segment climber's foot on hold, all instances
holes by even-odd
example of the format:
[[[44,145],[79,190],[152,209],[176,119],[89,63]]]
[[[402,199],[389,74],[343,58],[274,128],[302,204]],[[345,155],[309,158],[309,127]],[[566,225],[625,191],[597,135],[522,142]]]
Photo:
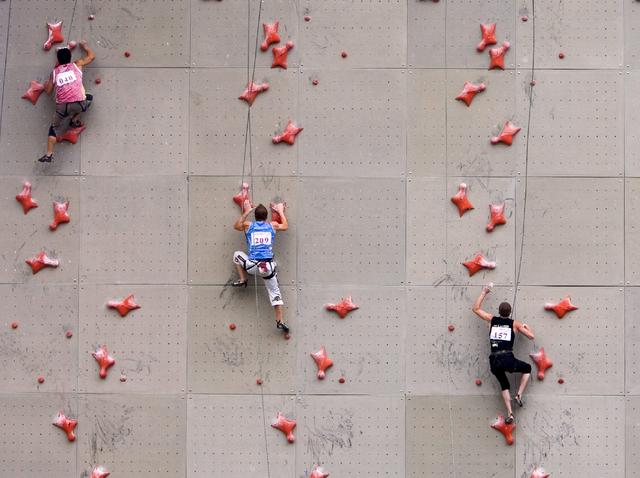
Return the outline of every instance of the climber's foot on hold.
[[[523,402],[521,396],[518,394],[514,396],[514,400],[519,407],[523,407]]]
[[[39,158],[38,159],[39,162],[44,162],[49,163],[51,162],[53,158],[53,154],[49,154],[49,155],[46,154]]]
[[[505,423],[510,424],[512,424],[514,421],[514,416],[512,412],[511,415],[510,413],[506,419],[505,418]]]
[[[246,280],[238,280],[232,283],[233,288],[234,287],[247,287],[248,283],[248,281]]]
[[[276,321],[277,327],[277,328],[282,330],[284,334],[289,333],[290,329],[289,328],[284,322],[280,321]]]

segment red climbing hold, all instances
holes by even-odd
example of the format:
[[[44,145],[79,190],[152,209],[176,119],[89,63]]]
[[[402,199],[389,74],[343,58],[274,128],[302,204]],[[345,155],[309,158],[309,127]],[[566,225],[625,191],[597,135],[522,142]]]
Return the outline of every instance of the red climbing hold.
[[[273,62],[271,68],[279,67],[287,70],[287,59],[288,53],[294,46],[293,41],[287,41],[284,46],[275,47],[272,49],[273,57]]]
[[[327,356],[326,350],[324,346],[322,346],[319,351],[310,354],[313,358],[316,363],[318,371],[317,374],[318,379],[325,379],[325,370],[333,365],[333,361]]]
[[[38,255],[25,261],[32,269],[33,274],[35,274],[41,270],[46,267],[50,267],[55,268],[59,266],[59,261],[56,259],[50,259],[43,250]]]
[[[285,340],[290,340],[291,336],[290,333],[287,333],[283,334],[284,341]]]
[[[313,470],[309,476],[309,478],[325,478],[329,477],[329,473],[325,471],[322,467],[317,467],[316,465]]]
[[[514,442],[513,431],[515,430],[516,426],[515,422],[510,424],[506,424],[504,416],[499,415],[494,421],[490,427],[498,431],[504,435],[507,445],[512,445]]]
[[[109,354],[106,345],[102,345],[94,352],[92,352],[92,355],[95,359],[99,365],[99,374],[100,378],[105,379],[107,376],[107,372],[109,368],[115,364],[115,360]]]
[[[278,31],[279,26],[279,22],[277,20],[272,24],[263,23],[264,37],[265,37],[260,47],[261,51],[266,51],[270,44],[276,43],[280,43],[280,37]]]
[[[120,382],[124,383],[125,382],[127,381],[127,377],[125,373],[123,372],[121,372],[121,374],[119,378]]]
[[[72,52],[77,46],[77,41],[70,41],[67,46]]]
[[[457,207],[459,212],[460,218],[469,210],[474,209],[467,196],[467,191],[468,187],[466,183],[460,183],[458,192],[452,197],[451,196],[451,200]]]
[[[448,330],[451,332],[455,331],[455,326],[452,324],[451,323],[448,327]]]
[[[546,303],[544,306],[545,310],[550,310],[554,311],[556,315],[559,319],[564,317],[567,313],[578,309],[579,308],[572,304],[569,295],[559,302],[554,304],[555,303]]]
[[[94,81],[97,85],[101,84],[101,79],[100,77],[96,77]]]
[[[286,208],[286,203],[282,202],[276,203],[270,203],[270,207],[272,214],[272,222],[275,222],[281,225],[283,221],[282,217]]]
[[[277,417],[272,421],[271,426],[272,427],[279,430],[285,434],[286,438],[289,443],[294,443],[295,439],[293,432],[296,426],[296,421],[287,419],[282,413],[278,412]]]
[[[46,51],[50,50],[54,43],[60,43],[64,41],[64,37],[62,33],[62,27],[63,21],[55,23],[47,23],[48,31],[48,38],[43,47]]]
[[[462,92],[454,99],[462,101],[468,106],[470,106],[474,98],[477,93],[485,91],[486,87],[484,83],[481,83],[477,85],[470,82],[465,82],[463,88]]]
[[[557,383],[562,385],[563,384],[565,383],[565,380],[562,378],[558,378]]]
[[[129,51],[125,51],[124,54],[124,56],[128,58],[129,56],[130,58],[131,54]]]
[[[341,53],[341,57],[343,58],[347,58],[348,54],[346,51],[342,51]]]
[[[18,322],[12,322],[11,324],[11,328],[13,329],[17,329],[18,327]]]
[[[261,378],[257,378],[256,380],[256,384],[260,386],[263,384],[263,380]]]
[[[121,317],[125,317],[130,311],[141,308],[141,306],[135,303],[133,294],[131,294],[121,301],[110,301],[106,304],[108,308],[112,308],[117,310]]]
[[[507,145],[511,145],[514,137],[521,129],[520,127],[516,126],[509,121],[505,122],[505,123],[501,132],[497,137],[491,137],[490,141],[493,144],[503,143]]]
[[[536,468],[532,473],[530,477],[531,478],[549,478],[551,475],[548,473],[542,468]]]
[[[563,59],[565,58],[565,54],[561,52],[558,55],[559,59]]]
[[[32,198],[31,193],[31,183],[27,182],[23,182],[23,190],[16,196],[16,200],[22,204],[24,214],[28,213],[30,209],[38,207],[37,201]]]
[[[230,325],[229,323],[229,328],[230,330],[234,330],[236,329],[236,325],[235,323],[231,323]]]
[[[522,16],[521,18],[521,21],[526,22],[528,21],[528,16],[524,15],[526,16]]]
[[[340,318],[345,318],[350,312],[359,308],[359,306],[352,302],[352,296],[347,297],[342,299],[339,303],[335,304],[332,303],[324,305],[326,310],[334,311],[338,314]]]
[[[44,383],[45,382],[45,378],[42,376],[38,376],[37,378],[37,382],[40,384]]]
[[[317,79],[313,79],[312,82],[313,85],[316,86],[320,83],[319,82]]]
[[[547,357],[543,347],[536,352],[529,354],[531,358],[535,363],[537,367],[538,371],[537,376],[538,380],[544,380],[545,375],[545,371],[553,365],[552,361]]]
[[[307,23],[308,22],[311,20],[311,17],[307,15],[305,17],[304,15],[304,19]]]
[[[485,257],[479,254],[471,260],[463,263],[463,265],[468,269],[469,275],[472,276],[476,273],[483,269],[495,269],[496,265],[496,261],[488,261]]]
[[[56,230],[59,224],[64,223],[70,222],[70,217],[68,213],[69,201],[63,203],[57,202],[53,202],[54,216],[53,222],[49,226],[51,230]]]
[[[497,24],[494,23],[490,24],[481,24],[480,27],[481,31],[482,39],[477,46],[477,51],[481,52],[489,45],[494,45],[498,42],[495,35],[496,25]]]
[[[20,98],[28,100],[34,105],[36,105],[38,99],[41,94],[44,90],[44,86],[40,83],[34,80],[31,80],[28,90]]]
[[[107,469],[102,466],[98,466],[93,469],[91,474],[91,478],[107,478],[110,474],[110,473]]]
[[[504,57],[507,51],[510,47],[510,43],[505,41],[501,47],[495,48],[490,49],[489,53],[490,57],[490,64],[489,69],[496,69],[494,68],[504,69]]]
[[[95,15],[94,14],[90,14],[88,17],[88,21],[89,20],[91,21],[95,19]]]
[[[53,421],[53,425],[61,429],[66,433],[68,441],[73,442],[76,438],[74,431],[77,425],[77,420],[66,417],[63,411],[59,411],[57,416],[55,420]]]
[[[341,376],[338,380],[338,381],[340,384],[344,384],[346,380],[345,377]]]
[[[233,197],[233,201],[240,206],[243,213],[249,210],[253,207],[251,201],[249,194],[249,187],[248,183],[242,183],[241,191]]]
[[[476,379],[475,382],[476,386],[480,386],[482,385],[482,381],[480,379]]]
[[[260,84],[258,85],[251,81],[250,81],[242,94],[239,99],[247,102],[251,106],[259,93],[269,90],[269,84],[267,83]]]
[[[504,212],[506,204],[504,202],[500,204],[490,204],[490,217],[489,222],[486,227],[487,232],[492,232],[497,225],[503,225],[507,223],[505,215],[504,217]]]
[[[272,137],[273,144],[284,142],[292,146],[295,142],[296,136],[305,128],[297,127],[290,119],[285,129],[282,134],[278,135]]]
[[[56,139],[58,143],[65,141],[67,141],[73,144],[76,144],[78,140],[80,135],[86,128],[86,126],[82,125],[81,126],[68,128],[62,136],[58,136]]]
[[[73,332],[71,330],[67,330],[65,333],[66,338],[72,338],[73,336]]]

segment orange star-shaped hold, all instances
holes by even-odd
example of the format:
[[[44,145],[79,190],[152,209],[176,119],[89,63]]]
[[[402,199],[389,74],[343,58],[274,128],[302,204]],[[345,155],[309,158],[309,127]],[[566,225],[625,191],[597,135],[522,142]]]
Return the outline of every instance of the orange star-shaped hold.
[[[321,380],[325,378],[325,373],[327,369],[333,365],[333,361],[327,356],[326,350],[324,346],[322,346],[319,351],[310,354],[316,363],[318,371],[317,372],[317,377]]]
[[[322,468],[323,467],[317,467],[316,465],[312,471],[309,477],[310,478],[325,478],[329,477],[329,473]]]
[[[495,269],[496,265],[496,261],[488,261],[483,255],[479,254],[471,260],[463,263],[463,264],[468,270],[469,276],[473,276],[476,273],[483,269]]]
[[[28,100],[34,105],[36,105],[38,99],[41,94],[44,90],[44,86],[40,83],[34,80],[30,80],[30,85],[28,89],[20,98]]]
[[[33,274],[35,274],[41,270],[46,267],[50,267],[55,268],[59,266],[59,261],[56,259],[50,259],[43,250],[38,255],[25,261],[32,269]]]
[[[48,31],[48,40],[44,43],[43,48],[47,51],[51,49],[52,45],[56,43],[60,43],[64,41],[64,37],[62,33],[62,27],[63,21],[55,23],[47,23]]]
[[[23,182],[23,190],[16,196],[16,200],[22,205],[24,214],[28,213],[30,209],[38,207],[37,201],[32,198],[31,193],[31,183],[27,182]]]
[[[274,203],[270,203],[270,207],[272,214],[272,222],[276,222],[282,224],[283,220],[282,217],[286,208],[286,203],[282,202]]]
[[[275,21],[273,24],[263,23],[264,37],[264,41],[262,42],[260,47],[262,51],[266,51],[270,44],[276,43],[280,42],[280,37],[278,31],[279,26],[279,22]]]
[[[500,69],[504,69],[504,58],[506,54],[510,47],[510,43],[505,41],[500,47],[490,49],[489,53],[490,59],[490,64],[489,69],[494,69],[498,68]]]
[[[475,209],[474,208],[467,196],[468,187],[466,183],[460,183],[458,192],[452,197],[451,196],[451,201],[455,204],[458,209],[460,218],[469,210]]]
[[[81,126],[68,128],[63,135],[57,137],[56,140],[59,143],[65,141],[67,141],[73,144],[77,143],[80,135],[86,128],[86,126],[82,125]]]
[[[249,183],[242,183],[241,187],[241,191],[237,194],[233,196],[233,200],[241,209],[243,213],[247,212],[249,210],[253,207],[251,201],[249,193]]]
[[[141,308],[141,306],[135,303],[133,294],[131,294],[121,301],[110,301],[106,304],[108,308],[112,308],[117,310],[121,317],[125,317],[130,311]]]
[[[278,412],[277,416],[272,422],[270,426],[281,431],[285,434],[286,438],[289,443],[294,443],[295,439],[293,432],[296,426],[296,421],[287,419],[282,413]]]
[[[250,81],[241,96],[238,98],[247,102],[251,107],[258,94],[268,90],[269,88],[269,83],[257,84],[253,83],[255,82]]]
[[[498,204],[490,204],[490,217],[489,222],[486,227],[487,232],[492,232],[497,225],[503,225],[507,223],[506,218],[504,214],[506,203],[502,202],[504,203]]]
[[[273,58],[273,62],[271,68],[279,67],[287,70],[287,59],[288,53],[294,46],[293,41],[287,41],[284,46],[276,47],[272,48]]]
[[[544,470],[544,469],[539,467],[534,470],[531,475],[530,478],[549,478],[551,475]]]
[[[110,474],[110,473],[105,467],[101,466],[98,466],[93,469],[91,474],[91,478],[107,478]]]
[[[544,306],[545,310],[551,310],[555,312],[556,316],[560,319],[564,317],[567,313],[579,309],[571,303],[571,299],[567,296],[559,302],[554,304],[555,303],[546,303]]]
[[[481,24],[480,26],[482,38],[476,47],[477,51],[481,52],[489,45],[493,45],[497,43],[497,40],[495,34],[496,26],[495,22],[491,24]]]
[[[505,439],[507,445],[511,446],[514,442],[513,431],[515,430],[516,426],[515,422],[510,424],[506,423],[504,416],[499,415],[490,426],[494,429],[502,433]]]
[[[332,303],[324,305],[326,310],[335,311],[342,320],[352,311],[356,310],[360,307],[354,303],[353,303],[351,295],[347,297],[342,299],[339,303],[335,304]]]
[[[59,224],[66,223],[70,222],[70,217],[68,213],[69,201],[67,201],[62,203],[58,202],[53,202],[54,216],[53,222],[49,226],[51,230],[56,230]]]
[[[107,377],[108,369],[115,364],[115,359],[109,355],[106,345],[101,345],[92,355],[98,363],[99,367],[99,375],[101,379],[105,379]]]
[[[538,370],[537,376],[538,380],[544,380],[545,375],[545,371],[553,365],[552,361],[548,358],[543,347],[536,352],[529,354],[531,358],[534,362]]]
[[[490,141],[493,144],[503,143],[510,146],[513,142],[514,137],[521,129],[520,127],[516,126],[509,121],[505,122],[505,123],[501,132],[497,137],[491,137]]]
[[[66,433],[68,441],[73,442],[76,438],[74,431],[77,425],[77,420],[66,417],[63,411],[59,411],[57,416],[53,422],[53,425],[61,429]]]
[[[284,142],[290,145],[294,145],[296,137],[304,128],[298,127],[291,121],[289,120],[287,125],[283,133],[272,137],[272,143],[276,144]]]
[[[470,106],[474,98],[477,93],[485,91],[486,87],[484,83],[477,84],[477,85],[470,82],[465,82],[463,88],[462,92],[454,99],[464,102],[468,106]]]

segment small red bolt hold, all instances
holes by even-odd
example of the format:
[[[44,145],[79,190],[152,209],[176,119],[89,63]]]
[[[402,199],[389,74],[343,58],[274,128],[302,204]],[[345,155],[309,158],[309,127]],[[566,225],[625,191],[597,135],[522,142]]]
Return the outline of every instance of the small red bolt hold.
[[[315,86],[319,84],[319,81],[317,79],[313,79],[312,82],[313,85]]]
[[[480,379],[476,379],[475,382],[475,383],[477,386],[481,386],[482,385],[482,381]]]
[[[261,386],[263,384],[263,380],[261,378],[257,378],[256,383],[257,385]]]
[[[285,335],[283,336],[285,340],[289,340],[291,337],[292,336],[288,333],[285,333],[287,334],[283,334]]]
[[[18,327],[18,322],[12,322],[11,324],[11,328],[13,329],[17,329]]]
[[[307,15],[304,16],[304,21],[309,22],[311,19],[311,17]]]
[[[91,21],[95,19],[95,15],[93,14],[92,14],[88,16],[88,20],[92,20]]]
[[[526,16],[522,16],[521,18],[521,21],[526,22],[528,21],[528,16],[524,15]]]
[[[121,373],[120,378],[120,382],[124,382],[123,383],[127,381],[127,376],[123,373]]]
[[[535,86],[536,84],[536,80],[531,80],[530,84],[531,86]]]
[[[455,330],[455,326],[452,324],[451,323],[448,327],[448,329],[451,333],[452,332]]]
[[[128,58],[129,56],[130,58],[131,53],[129,51],[125,51],[124,54],[124,56]]]
[[[564,380],[563,378],[559,378],[557,382],[559,383],[557,384],[564,384]]]
[[[94,81],[96,85],[97,83],[98,85],[101,84],[101,79],[100,77],[96,77]]]
[[[44,383],[45,379],[43,376],[38,376],[37,378],[37,382],[40,384]]]
[[[345,379],[344,377],[340,377],[338,381],[340,384],[344,384],[346,380]]]
[[[231,323],[230,325],[229,323],[229,328],[230,330],[234,330],[236,329],[236,325],[235,323]]]
[[[565,58],[565,54],[562,52],[561,51],[558,55],[559,60],[560,59],[564,59]]]
[[[348,54],[346,51],[342,51],[341,53],[341,57],[343,58],[347,58]]]
[[[71,330],[67,330],[65,334],[66,337],[68,338],[72,338],[73,336],[73,332]]]

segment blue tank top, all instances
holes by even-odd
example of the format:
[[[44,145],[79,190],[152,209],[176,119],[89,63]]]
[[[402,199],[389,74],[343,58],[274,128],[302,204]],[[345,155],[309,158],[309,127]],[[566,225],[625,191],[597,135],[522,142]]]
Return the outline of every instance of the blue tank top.
[[[275,231],[273,227],[270,223],[263,221],[258,222],[252,222],[245,233],[249,254],[249,259],[254,260],[258,260],[273,259],[273,245],[275,237]]]

